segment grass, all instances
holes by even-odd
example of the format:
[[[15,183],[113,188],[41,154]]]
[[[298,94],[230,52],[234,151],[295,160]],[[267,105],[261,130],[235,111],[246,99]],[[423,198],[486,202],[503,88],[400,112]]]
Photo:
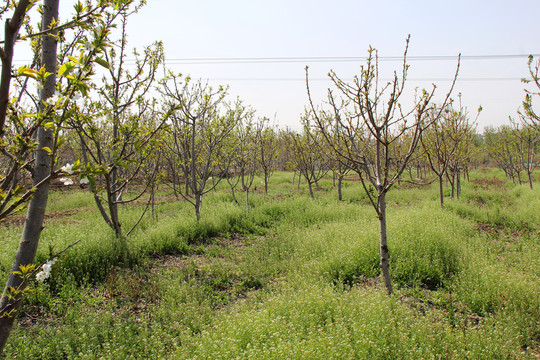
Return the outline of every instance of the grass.
[[[60,259],[53,275],[45,284],[32,283],[34,292],[29,295],[4,354],[5,358],[46,359],[137,359],[141,358],[200,359],[422,359],[534,359],[539,353],[540,325],[539,191],[501,182],[500,173],[479,171],[471,174],[471,182],[464,182],[461,199],[445,199],[445,209],[439,208],[437,186],[400,186],[388,195],[388,236],[392,277],[397,291],[391,296],[386,295],[378,275],[378,222],[358,183],[346,182],[343,201],[337,201],[337,192],[331,188],[331,179],[321,183],[325,189],[315,192],[315,200],[309,199],[305,186],[291,185],[292,173],[275,173],[271,179],[268,196],[257,190],[250,195],[250,212],[234,204],[225,186],[204,199],[201,223],[196,222],[191,205],[170,200],[157,203],[155,218],[148,216],[126,241],[116,240],[93,206],[88,194],[77,191],[54,193],[37,260],[45,260],[51,246],[59,250],[79,238],[84,240]],[[2,244],[7,249],[0,257],[1,271],[6,277],[21,228],[15,224],[2,228]],[[127,225],[135,222],[139,208],[125,207],[120,215]]]

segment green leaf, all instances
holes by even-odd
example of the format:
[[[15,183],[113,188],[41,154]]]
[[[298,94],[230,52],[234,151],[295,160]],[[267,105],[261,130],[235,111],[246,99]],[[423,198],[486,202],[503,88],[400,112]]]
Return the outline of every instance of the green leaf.
[[[95,60],[98,64],[107,69],[110,69],[110,66],[106,60],[100,57],[96,57]]]
[[[69,59],[76,64],[79,64],[79,59],[73,56],[68,56]]]
[[[24,66],[23,66],[18,69],[18,74],[22,76],[26,76],[31,77],[35,79],[37,78],[37,71]]]
[[[71,62],[67,62],[69,63],[66,63],[61,66],[60,67],[58,71],[58,76],[63,76],[69,74],[73,68],[74,68],[75,64]]]
[[[87,97],[88,95],[88,85],[87,85],[83,83],[78,83],[77,86],[78,90],[81,92],[82,96]]]

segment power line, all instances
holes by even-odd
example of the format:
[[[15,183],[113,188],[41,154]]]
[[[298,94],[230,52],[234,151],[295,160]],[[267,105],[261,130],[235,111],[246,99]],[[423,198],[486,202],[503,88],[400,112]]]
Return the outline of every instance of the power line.
[[[284,82],[288,81],[293,82],[299,82],[297,81],[305,82],[305,78],[210,78],[207,80],[218,81],[243,81],[247,82],[254,81],[270,81],[268,82],[277,81]],[[504,81],[521,81],[521,78],[515,77],[489,77],[484,78],[480,77],[476,78],[469,77],[465,78],[460,78],[458,75],[457,82],[481,82]],[[436,82],[453,81],[453,78],[408,78],[407,81],[416,81],[423,82],[421,81]],[[331,81],[330,78],[310,78],[309,81]],[[392,81],[393,79],[389,78],[387,79],[381,78],[380,81]],[[347,81],[354,81],[350,78],[348,79],[341,79]]]
[[[344,62],[363,62],[367,59],[364,57],[322,57],[239,57],[235,58],[231,57],[197,58],[171,58],[165,59],[165,65],[200,65],[223,64],[246,64],[283,63]],[[486,54],[482,55],[461,55],[461,60],[497,60],[520,59],[527,58],[532,55],[526,54]],[[269,78],[263,77],[257,78],[209,78],[207,80],[227,82],[232,81],[237,82],[251,82],[255,81],[264,82],[272,82],[276,81],[285,82],[304,82],[306,78]],[[483,82],[506,81],[521,81],[521,78],[515,77],[458,77],[457,82]],[[457,55],[421,55],[419,56],[408,56],[406,61],[457,61]],[[409,78],[408,81],[427,82],[440,82],[453,81],[453,78]],[[379,56],[378,61],[403,61],[403,56]],[[320,82],[325,81],[329,81],[329,78],[310,78],[310,81]],[[126,59],[127,65],[134,65],[135,59]],[[24,63],[25,60],[13,60],[17,63]],[[380,81],[390,81],[393,79],[387,79],[381,78]],[[535,57],[540,57],[540,54],[531,54]],[[354,79],[342,79],[349,82]]]
[[[165,64],[172,65],[188,64],[195,65],[220,64],[243,64],[252,63],[256,64],[263,63],[303,63],[326,62],[364,62],[367,57],[325,57],[321,56],[319,57],[220,57],[198,58],[169,58],[165,59]],[[481,55],[461,55],[461,60],[503,60],[528,58],[530,54],[485,54]],[[458,55],[420,55],[418,56],[408,56],[406,61],[457,61]],[[379,56],[378,60],[382,62],[389,61],[403,61],[403,56]],[[27,63],[32,60],[21,60],[15,59],[14,62],[19,63]],[[127,62],[135,62],[134,58],[127,58]],[[535,57],[539,57],[540,54],[531,54]]]
[[[189,64],[196,65],[219,64],[273,63],[297,63],[302,62],[306,63],[321,62],[362,62],[367,59],[364,57],[252,57],[224,58],[217,57],[215,58],[168,58],[164,61],[168,64]],[[462,55],[461,60],[500,60],[528,58],[531,54],[495,54],[493,55]],[[458,55],[424,55],[422,56],[408,56],[406,61],[457,61]],[[378,60],[382,62],[387,61],[403,61],[403,56],[379,56]],[[533,56],[538,57],[540,54],[532,54]]]

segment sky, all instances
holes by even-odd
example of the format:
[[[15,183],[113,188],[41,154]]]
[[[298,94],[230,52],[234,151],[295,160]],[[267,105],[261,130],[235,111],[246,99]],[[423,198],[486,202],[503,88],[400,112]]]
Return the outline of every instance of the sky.
[[[524,97],[522,78],[528,75],[527,54],[540,54],[540,33],[537,29],[536,15],[540,10],[540,0],[458,0],[450,1],[428,0],[335,0],[331,1],[311,0],[200,0],[196,1],[148,0],[147,5],[128,21],[129,45],[139,48],[163,40],[166,54],[166,65],[174,71],[207,81],[213,85],[228,85],[231,96],[238,97],[256,110],[258,115],[274,119],[280,127],[300,128],[300,117],[308,103],[305,81],[305,65],[310,67],[311,91],[316,104],[322,102],[331,83],[326,76],[331,69],[344,79],[350,79],[357,74],[370,46],[378,50],[383,81],[401,69],[401,61],[388,60],[403,56],[407,35],[411,36],[408,54],[410,67],[403,106],[412,106],[414,89],[431,89],[433,82],[437,87],[435,101],[442,101],[449,89],[456,69],[458,53],[463,55],[458,79],[452,95],[455,99],[461,93],[462,103],[474,117],[479,106],[484,108],[478,119],[479,131],[485,126],[506,124],[509,116],[514,116]],[[315,61],[308,58],[334,58],[327,61]],[[255,61],[236,60],[214,61],[224,59],[260,59]],[[352,61],[338,61],[347,57],[357,58]],[[70,5],[74,1],[60,0],[65,5]]]

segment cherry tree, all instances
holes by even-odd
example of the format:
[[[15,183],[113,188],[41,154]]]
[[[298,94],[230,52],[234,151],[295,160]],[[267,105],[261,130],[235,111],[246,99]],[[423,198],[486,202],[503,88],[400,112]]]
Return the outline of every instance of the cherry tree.
[[[289,151],[292,155],[291,161],[296,171],[306,180],[311,198],[314,199],[313,185],[319,190],[319,181],[328,173],[329,169],[328,158],[320,145],[323,141],[321,133],[316,129],[311,128],[309,124],[309,111],[304,116],[304,123],[303,132],[299,134],[291,131],[284,133],[286,137]]]
[[[210,186],[209,181],[215,176],[220,174],[220,162],[230,163],[231,158],[224,149],[229,146],[228,139],[245,115],[247,108],[238,101],[231,103],[225,101],[228,89],[221,87],[214,89],[200,80],[193,82],[191,78],[169,72],[165,78],[161,81],[159,90],[163,96],[166,105],[175,109],[172,113],[170,119],[170,130],[175,140],[173,149],[177,166],[181,167],[186,178],[186,184],[192,195],[182,194],[184,198],[194,206],[196,218],[200,221],[203,195],[214,189],[221,180],[220,175]]]
[[[473,129],[473,123],[471,123],[468,114],[467,109],[461,106],[461,96],[459,106],[456,110],[451,101],[443,111],[439,121],[433,121],[433,117],[437,115],[441,111],[436,106],[425,114],[433,125],[424,132],[421,138],[421,143],[430,167],[438,178],[439,182],[439,195],[441,207],[444,207],[443,186],[444,178],[450,168],[453,176],[449,176],[453,188],[456,181],[459,183],[459,171],[463,161],[467,158],[470,148],[467,141],[470,134]],[[479,107],[478,115],[482,109]]]
[[[277,161],[280,151],[280,143],[277,130],[273,127],[269,127],[269,119],[264,117],[260,119],[258,124],[256,134],[258,145],[258,168],[263,172],[265,194],[268,194],[268,184],[270,178],[276,169],[277,165]]]
[[[379,82],[379,70],[376,50],[370,47],[366,64],[361,66],[359,75],[355,75],[351,84],[343,80],[332,70],[329,76],[338,92],[343,96],[345,101],[335,95],[332,89],[327,90],[328,104],[335,115],[331,121],[337,123],[338,136],[329,131],[329,117],[320,117],[312,100],[309,84],[308,70],[306,67],[306,79],[307,91],[314,120],[314,126],[317,127],[330,147],[342,157],[349,160],[358,174],[365,192],[379,219],[380,247],[380,267],[387,292],[391,294],[393,290],[389,268],[389,251],[387,237],[386,194],[398,180],[418,146],[422,132],[439,119],[452,90],[455,79],[440,108],[430,119],[425,116],[431,108],[436,86],[429,91],[422,90],[408,109],[403,106],[400,99],[405,89],[408,67],[406,60],[409,39],[407,39],[401,73],[395,71],[392,80],[381,86]],[[401,139],[406,139],[407,143],[403,151],[396,156],[392,148]],[[347,105],[341,106],[344,101]]]
[[[42,231],[50,181],[60,174],[73,175],[75,170],[72,165],[55,170],[55,161],[63,123],[74,111],[73,100],[77,94],[87,95],[89,77],[93,74],[93,64],[101,62],[99,55],[106,45],[99,36],[95,36],[89,30],[112,3],[107,1],[100,1],[97,5],[87,2],[85,6],[79,2],[74,6],[75,14],[72,20],[62,24],[58,20],[59,0],[45,0],[40,10],[42,14],[40,29],[35,31],[30,24],[30,12],[37,1],[22,0],[10,2],[1,10],[0,17],[11,11],[11,17],[6,20],[3,46],[0,50],[2,69],[0,80],[0,150],[3,166],[0,181],[0,218],[4,218],[28,202],[26,219],[13,265],[0,301],[0,353],[3,349],[10,333],[30,276],[38,270],[33,263]],[[41,56],[35,56],[32,65],[13,69],[13,59],[16,41],[30,40],[32,49]],[[70,46],[80,52],[78,57],[64,63],[57,68],[57,43],[67,41],[65,31],[73,28],[77,29]],[[23,181],[18,182],[16,174],[31,175],[32,184],[29,188]],[[40,87],[39,96],[33,98],[32,91],[28,89],[29,79]],[[18,84],[18,95],[12,98],[11,81],[14,76]],[[37,109],[34,115],[29,114],[24,98],[32,102]],[[115,10],[128,6],[130,1],[115,1]],[[85,49],[85,41],[91,38],[95,46],[91,50]],[[23,24],[27,24],[24,34],[21,30]]]
[[[134,69],[129,69],[127,63],[128,53],[126,27],[129,16],[137,11],[142,3],[133,9],[120,12],[120,38],[116,41],[110,40],[111,34],[107,29],[116,18],[110,14],[104,21],[107,26],[101,28],[102,35],[111,42],[112,46],[104,52],[103,59],[106,69],[100,84],[95,90],[97,94],[96,100],[87,102],[80,112],[78,117],[74,117],[70,124],[80,137],[82,157],[85,168],[100,170],[90,177],[90,189],[94,195],[95,202],[105,222],[114,230],[117,237],[127,236],[134,228],[123,231],[119,213],[119,205],[129,203],[141,198],[156,179],[157,167],[148,170],[148,158],[152,156],[155,136],[163,127],[172,110],[157,110],[158,103],[148,95],[156,80],[157,73],[164,59],[163,45],[159,42],[144,48],[141,54],[135,50],[131,53],[135,60]],[[126,196],[129,185],[137,177],[142,178],[145,174],[149,174],[144,180],[141,189],[130,196]]]

